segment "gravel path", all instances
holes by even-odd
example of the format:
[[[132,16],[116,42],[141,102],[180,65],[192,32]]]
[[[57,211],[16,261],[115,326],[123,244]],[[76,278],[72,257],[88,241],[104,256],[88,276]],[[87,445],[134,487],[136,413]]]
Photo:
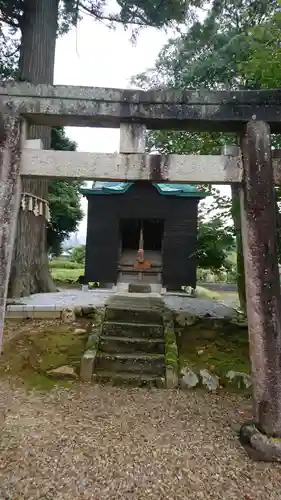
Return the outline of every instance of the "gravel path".
[[[0,500],[78,500],[82,499],[107,500],[222,500],[280,500],[281,466],[251,463],[228,424],[247,417],[250,404],[238,396],[214,395],[203,393],[186,393],[174,391],[134,389],[79,385],[72,389],[57,389],[45,394],[37,392],[27,393],[20,389],[14,389],[12,393],[2,381],[0,387],[0,397],[8,397],[11,406],[1,433],[0,448]]]

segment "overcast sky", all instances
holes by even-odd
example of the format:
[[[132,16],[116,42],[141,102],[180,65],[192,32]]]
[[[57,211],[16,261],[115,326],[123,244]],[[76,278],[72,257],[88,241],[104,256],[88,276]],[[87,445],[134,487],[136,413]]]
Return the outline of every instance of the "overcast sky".
[[[131,77],[154,66],[155,61],[160,50],[167,40],[168,36],[165,32],[150,28],[142,30],[138,37],[136,45],[132,45],[130,41],[130,33],[119,26],[114,30],[110,30],[104,25],[87,16],[79,24],[77,29],[73,28],[69,33],[57,41],[55,68],[55,84],[126,88],[130,87],[130,81]],[[114,152],[119,150],[119,129],[103,129],[66,127],[67,135],[78,143],[78,150],[88,152]],[[86,235],[86,216],[79,227],[79,235]],[[86,215],[87,201],[82,197],[83,209]],[[223,192],[230,191],[224,187]]]
[[[94,86],[122,88],[128,88],[131,77],[153,66],[158,53],[167,40],[167,34],[151,28],[144,29],[138,37],[136,46],[130,42],[130,32],[125,30],[120,26],[112,31],[102,24],[95,22],[90,17],[86,17],[80,22],[78,27],[57,41],[55,68],[55,84]],[[119,150],[119,129],[102,129],[67,127],[66,132],[69,137],[77,142],[79,151],[98,152],[113,152]],[[79,228],[79,233],[86,234],[86,217]],[[83,197],[83,208],[86,213],[87,203]]]

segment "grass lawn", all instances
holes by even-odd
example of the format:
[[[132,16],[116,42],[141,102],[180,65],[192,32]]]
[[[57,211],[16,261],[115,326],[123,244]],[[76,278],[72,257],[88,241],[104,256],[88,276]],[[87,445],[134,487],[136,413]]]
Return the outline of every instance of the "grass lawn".
[[[60,284],[61,283],[71,284],[77,282],[79,276],[84,274],[84,268],[73,269],[61,268],[53,268],[52,267],[51,272],[52,277],[56,283]]]

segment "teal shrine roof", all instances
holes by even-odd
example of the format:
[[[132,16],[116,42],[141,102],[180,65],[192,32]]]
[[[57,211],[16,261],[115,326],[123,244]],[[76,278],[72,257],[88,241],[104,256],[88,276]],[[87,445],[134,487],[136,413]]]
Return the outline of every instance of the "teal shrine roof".
[[[161,194],[166,195],[170,195],[182,197],[190,197],[205,198],[208,194],[199,190],[196,186],[187,184],[173,184],[157,183],[153,183],[153,185],[157,190]],[[97,181],[93,183],[91,188],[83,188],[80,190],[82,194],[105,194],[109,195],[118,194],[123,194],[135,183],[131,182],[105,182]]]

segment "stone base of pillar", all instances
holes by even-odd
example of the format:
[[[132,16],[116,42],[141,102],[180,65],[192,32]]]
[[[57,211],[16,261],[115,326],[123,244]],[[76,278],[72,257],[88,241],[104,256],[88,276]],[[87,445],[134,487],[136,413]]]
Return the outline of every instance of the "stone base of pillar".
[[[277,462],[281,463],[281,438],[270,437],[263,433],[258,423],[253,421],[251,422],[245,422],[240,429],[239,435],[240,441],[243,446],[248,454],[252,459],[256,461],[271,462]]]

